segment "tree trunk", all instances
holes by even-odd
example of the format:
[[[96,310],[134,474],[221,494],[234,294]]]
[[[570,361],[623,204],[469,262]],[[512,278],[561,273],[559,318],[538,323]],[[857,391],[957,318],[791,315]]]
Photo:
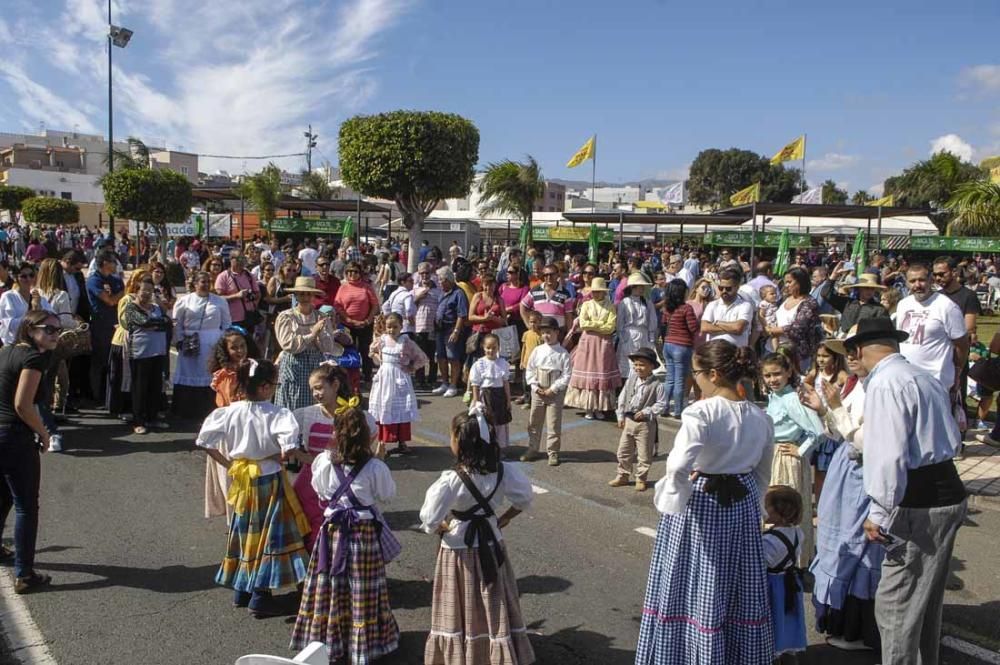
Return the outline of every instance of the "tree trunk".
[[[415,202],[411,203],[397,199],[397,206],[401,212],[403,226],[407,229],[409,248],[407,254],[407,271],[411,273],[415,272],[419,262],[418,257],[420,247],[423,237],[423,225],[428,213],[423,206]]]

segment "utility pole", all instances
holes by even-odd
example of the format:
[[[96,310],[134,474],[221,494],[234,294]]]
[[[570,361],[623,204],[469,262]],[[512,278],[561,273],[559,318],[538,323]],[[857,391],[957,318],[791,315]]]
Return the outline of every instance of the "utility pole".
[[[304,135],[306,139],[306,152],[307,170],[310,174],[312,171],[312,164],[311,160],[312,156],[312,149],[317,146],[317,140],[319,135],[312,132],[311,123]]]

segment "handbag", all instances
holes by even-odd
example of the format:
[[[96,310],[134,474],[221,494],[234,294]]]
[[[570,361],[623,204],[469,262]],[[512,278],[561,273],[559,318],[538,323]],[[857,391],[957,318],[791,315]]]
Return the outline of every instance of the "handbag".
[[[197,357],[200,353],[201,348],[200,343],[200,336],[198,330],[192,333],[183,335],[180,344],[180,351],[182,355],[190,357]],[[201,316],[199,320],[199,331],[204,320],[208,302],[203,307]]]
[[[75,328],[65,330],[60,334],[56,351],[58,356],[64,358],[71,358],[83,355],[89,355],[92,351],[92,344],[91,335],[89,329],[89,324],[82,322]]]
[[[500,345],[500,355],[505,358],[510,359],[519,358],[520,349],[520,345],[518,337],[518,328],[514,325],[510,325],[494,330],[493,333],[499,339]]]
[[[1000,357],[991,357],[978,359],[969,369],[969,377],[989,391],[995,391],[1000,390]]]
[[[477,351],[479,343],[480,333],[476,332],[472,332],[467,338],[465,345],[465,352],[468,354],[473,354]]]

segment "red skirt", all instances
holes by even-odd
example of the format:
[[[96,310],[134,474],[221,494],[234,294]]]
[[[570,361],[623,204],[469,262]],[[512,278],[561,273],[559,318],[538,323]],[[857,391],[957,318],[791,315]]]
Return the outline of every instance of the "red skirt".
[[[378,440],[385,443],[402,442],[408,442],[411,438],[411,424],[408,422],[403,423],[383,424],[379,423],[378,428]]]

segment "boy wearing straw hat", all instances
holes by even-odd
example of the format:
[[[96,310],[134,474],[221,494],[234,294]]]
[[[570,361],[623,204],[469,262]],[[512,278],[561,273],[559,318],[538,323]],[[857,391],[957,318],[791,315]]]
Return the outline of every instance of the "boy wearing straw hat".
[[[888,288],[879,283],[878,275],[870,273],[863,273],[855,283],[843,286],[831,291],[826,301],[841,313],[840,326],[841,335],[845,334],[861,320],[871,318],[889,318],[889,314],[880,302],[880,293]],[[856,299],[850,299],[849,290],[855,290]]]

